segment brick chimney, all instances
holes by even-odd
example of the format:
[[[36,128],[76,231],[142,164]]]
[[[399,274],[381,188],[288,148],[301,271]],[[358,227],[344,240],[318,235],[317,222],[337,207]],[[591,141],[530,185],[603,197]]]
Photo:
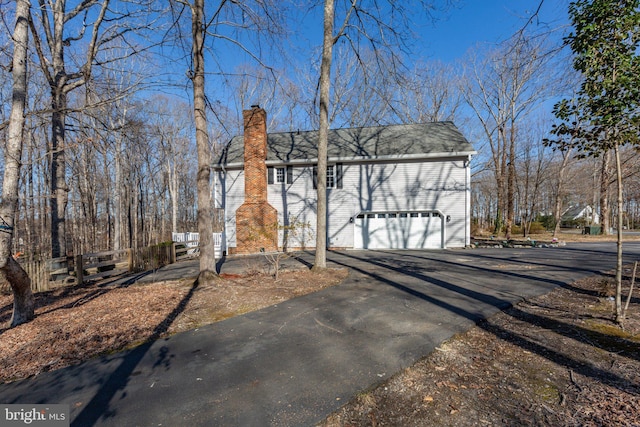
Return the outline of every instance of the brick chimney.
[[[277,223],[277,210],[267,202],[267,168],[265,162],[267,154],[266,112],[257,105],[248,110],[243,110],[244,130],[244,163],[245,197],[244,203],[236,210],[236,222],[237,244],[236,253],[241,254],[276,251],[278,242]]]

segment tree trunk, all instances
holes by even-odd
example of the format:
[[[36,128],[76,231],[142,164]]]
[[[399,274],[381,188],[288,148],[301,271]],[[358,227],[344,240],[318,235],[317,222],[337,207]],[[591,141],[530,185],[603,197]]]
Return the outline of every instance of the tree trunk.
[[[51,185],[51,197],[50,201],[51,217],[51,242],[52,246],[51,253],[52,258],[62,257],[67,255],[66,239],[66,225],[65,221],[67,202],[66,169],[66,164],[64,148],[65,140],[65,122],[66,96],[62,93],[54,88],[52,92],[53,101],[52,106],[53,110],[52,119],[52,138],[50,159]]]
[[[199,237],[200,259],[200,270],[198,282],[203,283],[217,278],[215,251],[212,232],[213,220],[211,202],[210,173],[211,165],[211,151],[210,151],[207,125],[205,95],[204,37],[204,0],[195,0],[192,9],[192,56],[194,69],[192,78],[193,88],[196,135],[196,141],[198,160],[197,186],[198,202],[197,217]]]
[[[31,288],[31,281],[27,274],[20,265],[13,257],[10,256],[4,260],[5,266],[0,269],[0,281],[7,282],[12,286],[14,300],[12,316],[10,322],[10,328],[28,322],[34,318],[34,300]]]
[[[498,129],[498,137],[497,146],[499,147],[494,159],[496,171],[496,189],[497,205],[496,220],[494,232],[497,235],[502,232],[502,228],[506,223],[506,219],[505,215],[508,210],[507,207],[507,193],[506,189],[508,176],[506,141],[506,136],[503,124]]]
[[[65,87],[67,80],[65,68],[64,44],[63,40],[65,20],[65,2],[59,0],[53,4],[53,37],[49,44],[51,51],[51,66],[53,72],[49,81],[51,93],[52,113],[52,129],[50,153],[51,193],[50,205],[51,213],[51,255],[55,258],[67,255],[65,222],[68,190],[66,184],[65,135],[65,125],[67,102]]]
[[[0,203],[0,279],[9,283],[13,291],[14,299],[14,306],[12,318],[10,323],[11,327],[27,322],[34,318],[34,304],[29,277],[11,255],[16,210],[17,211],[20,171],[24,132],[24,115],[27,92],[27,70],[28,24],[30,4],[27,0],[16,0],[16,22],[13,37],[14,44],[12,77],[13,83],[12,105],[8,130],[8,136],[5,151],[5,166],[2,187],[2,197]]]
[[[601,231],[603,235],[610,235],[610,228],[609,195],[610,171],[610,153],[608,150],[603,156],[602,160],[600,182],[600,197],[599,201],[600,207],[600,220],[602,228]]]
[[[616,140],[614,144],[614,152],[616,165],[617,197],[617,216],[618,220],[617,227],[617,251],[616,274],[616,283],[615,306],[616,313],[615,318],[617,323],[622,324],[624,320],[623,315],[621,298],[622,290],[622,278],[623,256],[622,231],[623,211],[623,186],[621,165],[620,158],[619,147],[616,134]]]
[[[113,219],[113,246],[114,250],[119,250],[123,249],[124,221],[124,212],[125,202],[124,187],[128,185],[125,181],[123,171],[123,160],[124,131],[118,131],[115,136],[114,153],[114,164],[115,171],[114,176],[113,199],[114,208]],[[120,122],[116,124],[111,124],[112,129],[116,127],[123,129],[126,121],[127,108],[125,107],[120,117]]]
[[[507,178],[506,209],[507,207],[506,215],[507,217],[505,233],[507,239],[511,239],[512,229],[515,217],[516,180],[516,169],[515,164],[516,160],[515,139],[515,127],[512,123],[510,134],[509,151],[509,159],[507,167]]]
[[[167,159],[167,167],[168,179],[168,186],[171,203],[171,230],[172,234],[178,232],[179,199],[179,186],[177,168],[175,162],[175,155],[174,158],[174,163],[172,164],[170,159]]]
[[[524,184],[524,194],[521,198],[520,205],[521,206],[520,213],[522,224],[522,229],[523,237],[526,238],[530,232],[530,223],[531,225],[535,204],[535,194],[530,196],[530,187],[531,163],[530,148],[527,147],[523,163],[525,171]],[[532,199],[531,204],[529,202],[530,197]],[[525,213],[522,213],[523,209]]]
[[[333,35],[334,15],[334,0],[325,0],[324,15],[324,32],[320,79],[320,100],[318,154],[317,175],[317,216],[316,239],[316,249],[313,269],[326,269],[327,229],[327,191],[326,182],[327,166],[328,132],[329,125],[328,114],[330,87],[330,75],[332,59],[332,52],[334,41]]]
[[[113,235],[114,235],[113,244],[114,250],[121,250],[123,247],[123,222],[124,214],[123,191],[124,182],[122,175],[121,142],[118,139],[115,146],[115,157],[114,164],[115,162],[114,192]]]
[[[86,83],[91,77],[92,67],[99,50],[108,40],[100,39],[100,27],[105,19],[109,5],[109,0],[102,0],[99,10],[89,11],[99,3],[95,1],[84,1],[75,3],[72,11],[66,12],[67,0],[48,1],[40,1],[36,16],[40,16],[40,23],[43,27],[38,27],[35,20],[29,20],[34,39],[33,43],[43,75],[47,79],[51,96],[51,143],[49,148],[48,159],[50,163],[50,216],[51,253],[53,257],[66,256],[68,251],[67,245],[66,214],[68,199],[68,187],[66,181],[65,131],[68,101],[67,94]],[[82,56],[74,55],[73,60],[65,56],[65,47],[74,42],[80,42],[86,49],[85,62],[80,64]],[[78,66],[76,72],[67,73],[65,64],[65,59]],[[74,26],[68,22],[79,16],[84,16],[83,29],[78,25]],[[85,31],[89,25],[92,30],[85,33],[90,35],[90,40],[84,39]],[[107,31],[109,40],[115,40],[113,32]],[[65,29],[65,25],[79,30],[77,31]],[[114,22],[115,17],[107,17],[108,22]],[[91,24],[86,24],[87,16],[91,17]]]
[[[555,226],[554,228],[553,237],[557,237],[560,231],[562,210],[562,199],[564,196],[564,179],[566,168],[568,164],[571,154],[572,150],[570,147],[566,152],[563,152],[563,158],[561,166],[558,172],[558,182],[556,192],[554,214]]]
[[[34,172],[33,167],[35,161],[33,153],[34,148],[32,142],[27,145],[28,149],[27,162],[28,168],[26,175],[27,179],[26,202],[27,209],[26,216],[27,220],[26,233],[27,237],[26,242],[26,247],[30,248],[30,255],[32,260],[34,252],[40,254],[40,247],[36,248],[35,244],[34,234],[37,233],[35,216],[36,207],[33,176]],[[27,142],[33,139],[27,138]]]

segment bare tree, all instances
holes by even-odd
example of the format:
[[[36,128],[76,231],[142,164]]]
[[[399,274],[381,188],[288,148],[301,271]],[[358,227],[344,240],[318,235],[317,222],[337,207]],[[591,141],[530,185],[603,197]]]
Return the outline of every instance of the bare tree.
[[[491,149],[491,157],[490,164],[495,176],[498,208],[495,226],[496,232],[500,231],[504,221],[506,236],[510,237],[515,211],[517,145],[519,137],[519,124],[534,107],[551,92],[553,80],[552,69],[548,66],[552,57],[546,48],[544,37],[526,37],[522,31],[481,59],[472,59],[466,74],[463,91],[465,99],[471,107],[481,124],[483,131]],[[543,84],[537,77],[542,74],[548,75]]]
[[[316,238],[316,249],[313,269],[326,269],[327,227],[327,185],[326,187],[329,119],[329,101],[330,79],[333,46],[337,40],[333,33],[335,14],[335,0],[325,0],[324,7],[322,56],[319,83],[320,94],[319,103],[319,129],[317,179],[317,215]],[[353,9],[353,6],[346,15],[349,16]],[[348,22],[348,18],[344,22]]]
[[[30,5],[29,0],[16,0],[16,22],[13,34],[14,49],[12,65],[13,91],[7,141],[5,152],[5,165],[2,186],[2,198],[0,202],[0,278],[10,284],[14,294],[14,306],[13,313],[10,323],[11,327],[30,321],[34,316],[34,304],[29,277],[19,264],[13,259],[11,251],[15,220],[18,204],[20,170],[24,135],[24,117],[27,95],[27,80],[28,24]]]
[[[402,65],[402,55],[407,28],[409,28],[410,20],[403,5],[394,1],[379,2],[375,0],[367,1],[349,0],[339,3],[343,5],[341,26],[334,26],[336,18],[335,0],[325,0],[323,18],[323,38],[319,80],[318,84],[319,100],[318,161],[317,168],[317,208],[316,249],[313,269],[326,269],[327,229],[327,198],[326,185],[329,115],[331,79],[331,70],[333,59],[333,47],[340,39],[344,39],[360,63],[365,64],[360,55],[364,52],[363,46],[375,53],[374,63],[383,64],[395,73]],[[427,12],[432,8],[432,4],[421,0],[420,4]]]
[[[105,220],[108,237],[107,241],[115,251],[126,247],[125,230],[125,192],[129,191],[125,174],[129,163],[136,157],[127,152],[128,135],[133,135],[131,123],[143,122],[142,118],[133,119],[142,108],[141,103],[136,101],[135,96],[144,86],[144,75],[141,69],[142,55],[123,61],[117,61],[118,53],[110,55],[116,62],[85,85],[85,97],[87,106],[78,119],[78,126],[82,131],[84,140],[95,145],[97,152],[102,158],[103,179],[99,184],[104,190],[100,201],[104,203]]]
[[[566,184],[565,179],[567,168],[572,157],[573,147],[569,147],[566,149],[561,151],[562,155],[562,159],[557,172],[557,182],[555,198],[554,211],[553,210],[555,224],[553,233],[553,237],[557,237],[560,231],[562,210],[563,207],[562,202],[566,192]]]
[[[403,122],[420,123],[442,121],[454,121],[462,104],[462,97],[455,79],[456,71],[452,65],[437,62],[420,63],[404,78],[399,89],[401,101],[396,108]]]
[[[333,123],[336,127],[352,127],[381,125],[396,122],[398,113],[395,98],[399,90],[402,80],[393,63],[393,58],[389,58],[384,52],[377,52],[365,47],[357,55],[350,55],[350,48],[342,44],[337,44],[334,63],[335,75],[332,80],[331,103],[331,109],[329,117],[329,123]]]
[[[262,65],[261,58],[244,43],[239,35],[240,30],[249,33],[267,33],[279,29],[278,8],[269,1],[245,2],[238,2],[222,0],[210,6],[210,14],[206,17],[205,0],[176,0],[177,4],[182,5],[182,9],[174,11],[177,19],[184,10],[188,10],[191,18],[190,43],[191,48],[189,76],[193,90],[193,101],[196,137],[196,147],[198,155],[197,189],[198,193],[198,231],[200,235],[200,273],[198,281],[207,281],[217,277],[213,236],[213,222],[211,188],[211,150],[206,109],[210,107],[205,94],[205,38],[228,42]],[[214,54],[214,62],[218,61]]]
[[[549,166],[551,162],[550,150],[541,144],[542,136],[546,129],[546,122],[543,117],[539,122],[540,126],[525,126],[520,128],[524,130],[519,152],[518,156],[520,160],[518,167],[516,179],[518,198],[517,202],[519,214],[517,217],[521,218],[522,233],[526,237],[530,232],[531,223],[535,221],[540,204],[541,193],[542,187],[545,181],[550,178],[548,174]]]
[[[209,143],[208,124],[206,113],[205,78],[205,38],[207,27],[207,23],[205,19],[205,5],[204,0],[192,0],[194,2],[178,1],[190,10],[191,22],[191,56],[192,68],[189,75],[192,83],[197,155],[198,159],[198,169],[196,182],[198,199],[197,220],[200,239],[199,243],[200,249],[200,272],[197,280],[201,283],[205,283],[217,277],[215,250],[213,238],[213,224],[212,203],[210,186],[211,164],[211,151]],[[216,12],[216,16],[224,6],[224,0]]]
[[[562,204],[566,192],[565,188],[566,186],[565,177],[567,169],[573,156],[574,149],[578,143],[579,130],[583,125],[577,115],[573,114],[571,123],[562,123],[553,126],[552,133],[556,136],[556,140],[544,139],[543,141],[545,146],[550,146],[561,152],[562,160],[557,171],[557,182],[555,196],[554,211],[553,211],[555,223],[553,235],[555,238],[558,234],[561,226]]]
[[[196,145],[198,156],[197,188],[198,196],[198,230],[200,237],[200,270],[198,281],[202,283],[209,281],[217,276],[214,244],[213,239],[213,221],[210,185],[211,163],[211,153],[209,145],[208,126],[206,114],[205,89],[204,39],[206,28],[206,23],[204,13],[204,0],[196,0],[190,5],[192,22],[192,56],[193,68],[191,77],[193,89],[194,110],[196,137]]]
[[[38,55],[40,68],[50,87],[51,106],[50,184],[51,188],[51,253],[53,258],[67,255],[66,230],[66,213],[68,201],[67,194],[69,190],[66,181],[66,120],[69,110],[69,94],[76,89],[81,87],[91,80],[96,63],[106,64],[118,59],[106,58],[102,61],[97,60],[102,49],[112,46],[116,40],[124,40],[127,34],[146,27],[149,16],[144,4],[137,2],[129,4],[130,8],[112,8],[109,0],[79,2],[69,9],[66,0],[58,0],[52,1],[38,0],[39,6],[35,19],[30,19],[30,25],[36,51]],[[129,48],[121,54],[124,57],[131,55],[135,49],[131,43]],[[72,63],[77,65],[73,71],[68,69]],[[94,19],[88,20],[88,15]]]
[[[190,116],[186,114],[189,106],[177,100],[164,96],[158,96],[151,99],[148,105],[149,110],[146,115],[150,132],[157,145],[158,162],[162,165],[164,173],[164,184],[169,194],[170,202],[171,232],[178,232],[178,224],[180,205],[180,177],[189,169],[193,145],[189,133],[193,131]]]

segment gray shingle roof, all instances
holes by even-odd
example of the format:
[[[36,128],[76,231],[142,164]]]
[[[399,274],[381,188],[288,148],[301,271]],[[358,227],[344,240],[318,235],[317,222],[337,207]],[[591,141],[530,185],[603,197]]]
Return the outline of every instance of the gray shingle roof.
[[[330,161],[382,160],[387,159],[416,158],[475,154],[473,148],[452,122],[433,122],[435,123],[384,126],[329,130],[328,155]],[[267,137],[268,152],[266,162],[272,164],[285,163],[315,163],[317,159],[317,149],[318,131],[269,133]],[[216,166],[239,166],[243,164],[244,148],[243,136],[235,136],[228,144],[215,162]]]
[[[577,205],[575,206],[571,206],[564,211],[561,216],[562,220],[573,220],[577,219],[581,217],[590,216],[592,213],[592,208],[588,205]]]

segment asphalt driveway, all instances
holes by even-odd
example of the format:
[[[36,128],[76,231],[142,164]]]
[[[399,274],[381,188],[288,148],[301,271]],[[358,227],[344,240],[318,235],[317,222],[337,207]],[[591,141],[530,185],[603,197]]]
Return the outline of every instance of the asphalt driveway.
[[[615,244],[597,243],[542,249],[490,249],[427,251],[344,251],[329,253],[329,264],[350,268],[350,275],[342,284],[251,313],[148,344],[135,349],[0,387],[0,403],[65,403],[70,405],[73,426],[100,425],[285,426],[312,425],[346,402],[357,393],[385,379],[429,353],[444,340],[523,298],[548,292],[556,286],[569,286],[574,279],[612,268],[615,264]],[[246,264],[246,259],[228,258],[221,265],[222,272],[237,270]],[[626,262],[640,259],[640,243],[629,243],[625,245]],[[314,259],[310,252],[288,262],[306,264]]]

